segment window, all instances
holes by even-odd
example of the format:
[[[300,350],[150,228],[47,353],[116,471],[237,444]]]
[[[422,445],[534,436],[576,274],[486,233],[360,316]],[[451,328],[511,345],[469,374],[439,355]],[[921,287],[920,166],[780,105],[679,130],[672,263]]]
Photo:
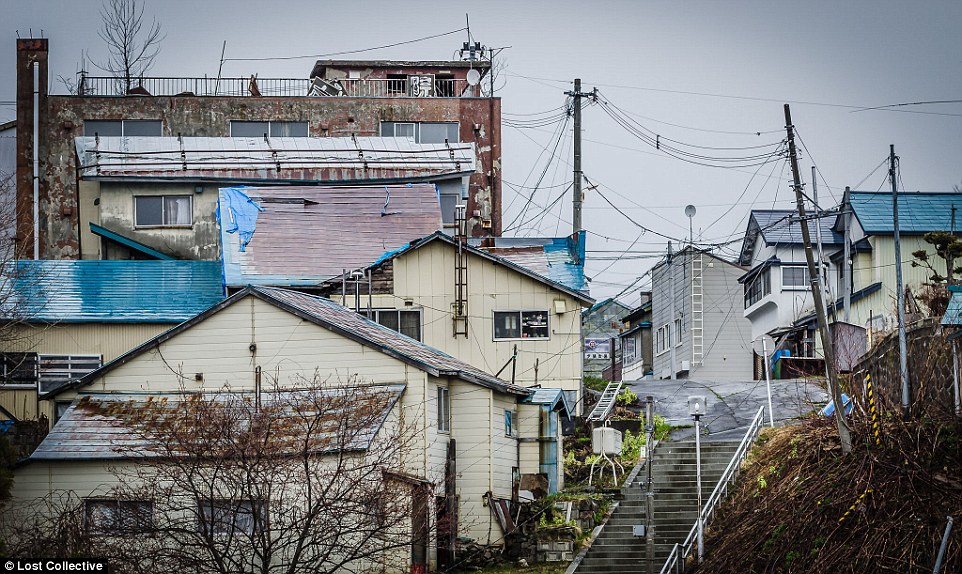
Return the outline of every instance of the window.
[[[374,320],[384,326],[401,333],[416,340],[421,341],[421,310],[393,309],[376,309],[374,312]]]
[[[199,521],[198,528],[201,533],[208,532],[215,534],[243,534],[250,535],[264,530],[267,525],[267,502],[262,500],[242,500],[216,499],[199,501]]]
[[[674,331],[675,345],[679,347],[682,343],[682,339],[681,335],[682,331],[682,320],[679,318],[674,320]]]
[[[38,380],[38,355],[35,353],[0,353],[0,384],[5,385],[14,385],[21,386],[36,387]]]
[[[230,125],[230,131],[231,137],[263,137],[266,135],[272,137],[308,137],[308,123],[305,121],[247,121],[231,120]]]
[[[656,354],[660,354],[669,350],[671,343],[671,327],[668,323],[657,329],[655,340]]]
[[[186,226],[190,226],[192,222],[192,197],[188,195],[172,196],[134,196],[135,220],[135,227]]]
[[[162,122],[159,120],[84,120],[84,136],[162,136]]]
[[[455,122],[381,122],[380,136],[385,137],[402,137],[413,138],[416,143],[429,144],[437,144],[446,142],[453,143],[459,142],[459,124]]]
[[[745,292],[745,309],[749,308],[771,292],[769,269],[764,269],[750,281],[746,283],[744,288]]]
[[[439,432],[450,432],[451,427],[450,412],[450,402],[449,389],[446,387],[438,387],[437,390],[438,416],[437,427]]]
[[[46,393],[54,390],[67,383],[78,379],[102,366],[102,355],[49,355],[39,355],[39,393]]]
[[[439,196],[440,206],[442,217],[442,223],[446,226],[453,226],[456,222],[456,207],[460,202],[460,194],[441,193]]]
[[[504,410],[504,430],[505,436],[510,437],[515,437],[515,415],[513,411],[509,410]]]
[[[494,311],[494,340],[519,339],[549,339],[548,311]]]
[[[89,534],[106,535],[122,535],[148,532],[153,529],[153,503],[149,501],[136,501],[109,499],[85,499],[83,504],[85,529]]]
[[[633,335],[622,339],[622,343],[624,360],[624,364],[632,364],[636,362],[638,358],[636,351],[636,340]]]
[[[782,289],[808,289],[810,284],[809,275],[807,267],[791,267],[782,267]]]

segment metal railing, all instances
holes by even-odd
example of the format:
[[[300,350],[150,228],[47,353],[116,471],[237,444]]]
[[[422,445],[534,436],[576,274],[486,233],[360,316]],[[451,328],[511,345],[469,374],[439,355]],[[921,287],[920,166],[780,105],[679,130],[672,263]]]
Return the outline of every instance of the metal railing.
[[[761,405],[733,457],[700,512],[702,524],[707,526],[715,511],[727,492],[728,488],[737,478],[741,464],[746,457],[762,426],[765,407]],[[679,574],[684,571],[686,561],[692,553],[698,529],[698,521],[696,520],[688,535],[682,544],[675,544],[664,565],[659,574]]]
[[[199,96],[307,96],[312,86],[312,80],[300,78],[277,78],[147,77],[131,79],[128,89],[126,81],[115,77],[91,76],[81,74],[74,95],[95,96],[149,95],[156,96],[192,95]],[[433,81],[416,82],[407,78],[399,79],[363,79],[324,80],[331,90],[324,95],[334,97],[446,97],[477,96],[477,88],[468,85],[466,80],[446,78],[433,78]]]

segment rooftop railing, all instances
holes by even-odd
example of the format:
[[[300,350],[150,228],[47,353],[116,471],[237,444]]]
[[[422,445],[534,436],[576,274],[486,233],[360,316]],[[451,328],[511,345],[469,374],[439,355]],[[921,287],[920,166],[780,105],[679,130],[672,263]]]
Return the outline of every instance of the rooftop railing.
[[[95,96],[122,96],[126,95],[165,96],[185,95],[202,96],[271,96],[294,97],[300,96],[335,97],[458,97],[479,95],[476,86],[470,86],[465,80],[449,78],[435,78],[431,76],[416,76],[398,79],[361,79],[313,80],[298,78],[273,78],[147,77],[131,79],[129,83],[115,77],[81,75],[72,95]]]

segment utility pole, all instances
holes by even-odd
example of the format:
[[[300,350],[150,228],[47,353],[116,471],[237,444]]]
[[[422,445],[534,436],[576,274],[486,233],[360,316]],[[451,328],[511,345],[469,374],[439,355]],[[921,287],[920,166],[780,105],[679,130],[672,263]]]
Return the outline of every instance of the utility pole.
[[[843,281],[843,290],[844,320],[849,323],[850,317],[852,280],[851,275],[852,270],[851,257],[851,240],[850,236],[851,230],[851,206],[843,202],[843,211],[841,215],[844,226]],[[850,196],[848,187],[846,187],[845,197],[847,200]]]
[[[677,377],[675,345],[673,340],[679,335],[674,333],[675,313],[675,287],[674,274],[672,266],[672,246],[670,240],[668,244],[667,269],[669,281],[669,309],[670,314],[666,336],[666,342],[669,347],[671,373],[669,378],[674,381]]]
[[[581,91],[581,79],[577,77],[574,81],[574,90],[564,93],[573,98],[573,121],[574,125],[573,144],[573,215],[572,219],[573,233],[577,233],[583,228],[582,221],[582,205],[583,201],[582,182],[583,175],[582,168],[581,133],[581,99],[585,97],[597,98],[597,88],[588,94]]]
[[[902,409],[903,419],[908,420],[911,415],[910,401],[911,391],[909,380],[907,361],[907,350],[904,302],[904,295],[900,241],[900,234],[898,210],[898,200],[896,166],[897,158],[894,152],[894,145],[890,145],[890,167],[889,174],[891,182],[893,202],[893,218],[894,240],[896,267],[898,331],[900,360],[900,371],[902,387]]]
[[[646,493],[646,526],[645,530],[646,542],[646,552],[647,574],[654,574],[654,526],[653,522],[654,502],[654,495],[652,471],[654,444],[655,423],[654,418],[654,401],[652,396],[647,396],[645,401],[646,425],[646,468],[647,472]]]
[[[819,282],[819,276],[815,264],[809,227],[806,215],[793,129],[789,104],[784,104],[784,111],[795,195],[805,250],[820,337],[827,371],[829,388],[835,407],[835,414],[842,451],[847,454],[852,450],[851,437],[838,384],[834,350],[827,322],[827,315]]]

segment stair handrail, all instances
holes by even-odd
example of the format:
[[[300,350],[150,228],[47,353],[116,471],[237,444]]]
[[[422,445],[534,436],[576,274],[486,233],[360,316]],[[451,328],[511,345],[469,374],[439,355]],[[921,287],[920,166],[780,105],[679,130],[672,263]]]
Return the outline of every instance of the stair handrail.
[[[754,442],[763,424],[764,404],[759,409],[735,453],[715,487],[712,493],[700,511],[702,525],[707,524],[713,515],[718,504],[727,491],[728,486],[736,479],[742,463],[747,456],[750,448]],[[698,528],[698,521],[696,521],[682,545],[675,544],[664,565],[659,574],[667,574],[683,566],[685,561],[691,555]]]

